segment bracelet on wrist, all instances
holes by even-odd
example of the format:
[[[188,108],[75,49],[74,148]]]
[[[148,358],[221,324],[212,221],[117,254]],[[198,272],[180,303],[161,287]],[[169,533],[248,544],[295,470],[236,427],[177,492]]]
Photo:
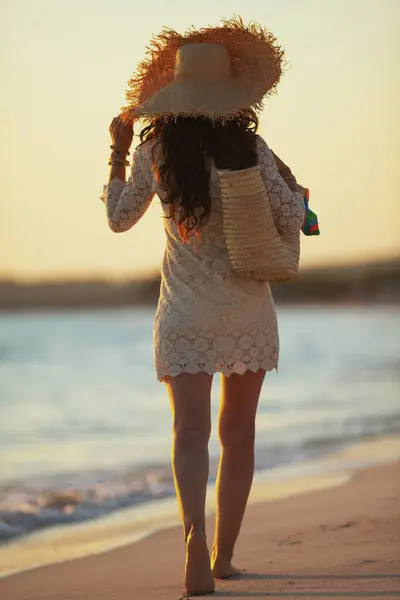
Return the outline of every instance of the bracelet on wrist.
[[[109,162],[108,163],[109,166],[113,166],[115,165],[122,166],[126,167],[130,165],[129,161],[125,160],[120,160],[122,159],[117,160],[117,159],[110,158]]]
[[[111,153],[110,160],[113,161],[122,162],[126,164],[128,167],[129,163],[128,160],[128,156],[118,154],[115,150]]]
[[[129,151],[124,151],[117,148],[113,145],[111,145],[110,148],[113,152],[122,157],[125,157],[129,155]]]

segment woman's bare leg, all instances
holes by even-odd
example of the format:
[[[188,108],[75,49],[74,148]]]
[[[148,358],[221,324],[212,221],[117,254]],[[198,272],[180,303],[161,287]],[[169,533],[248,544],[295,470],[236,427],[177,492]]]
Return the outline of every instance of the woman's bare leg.
[[[212,554],[212,570],[214,577],[221,578],[231,577],[237,573],[232,564],[233,551],[240,529],[253,479],[254,467],[255,418],[260,394],[265,374],[264,369],[254,373],[249,371],[242,375],[233,374],[230,378],[222,377],[222,394],[219,417],[219,435],[221,446],[221,455],[217,483],[217,508],[215,537]]]
[[[211,430],[210,401],[212,377],[204,373],[194,375],[184,374],[166,379],[166,384],[173,414],[173,454],[172,458],[175,486],[183,524],[186,544],[186,572],[185,577],[186,593],[193,595],[209,594],[214,591],[214,583],[210,566],[210,557],[206,542],[205,521],[205,511],[206,489],[209,471],[208,443]]]

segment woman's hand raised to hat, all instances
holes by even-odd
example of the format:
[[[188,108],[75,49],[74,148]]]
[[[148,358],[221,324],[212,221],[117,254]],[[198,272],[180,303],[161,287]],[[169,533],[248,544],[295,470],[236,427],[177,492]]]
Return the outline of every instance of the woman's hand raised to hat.
[[[120,114],[112,120],[109,130],[111,136],[112,144],[115,148],[117,150],[123,153],[128,153],[133,139],[133,123],[125,121]]]

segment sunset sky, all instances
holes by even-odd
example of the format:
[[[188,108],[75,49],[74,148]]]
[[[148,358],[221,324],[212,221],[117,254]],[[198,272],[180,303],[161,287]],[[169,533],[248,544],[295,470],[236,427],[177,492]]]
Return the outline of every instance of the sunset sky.
[[[289,164],[302,185],[310,187],[312,208],[319,214],[322,236],[303,240],[303,266],[359,261],[400,254],[400,204],[398,186],[400,150],[400,83],[399,0],[203,0],[196,2],[177,0],[142,2],[129,0],[0,0],[1,37],[0,104],[1,134],[0,146],[1,184],[0,211],[0,276],[29,279],[99,276],[119,277],[158,268],[163,253],[164,239],[161,209],[157,199],[139,224],[129,232],[118,236],[108,230],[99,195],[108,176],[109,124],[124,103],[126,83],[142,55],[150,37],[166,25],[178,30],[218,23],[220,18],[240,14],[245,21],[256,20],[272,30],[286,51],[290,65],[277,95],[266,103],[259,130],[272,148]]]

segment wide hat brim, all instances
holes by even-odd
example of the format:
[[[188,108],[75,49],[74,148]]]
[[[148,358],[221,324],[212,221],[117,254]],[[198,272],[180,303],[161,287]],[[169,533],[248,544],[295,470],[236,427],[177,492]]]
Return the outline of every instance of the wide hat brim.
[[[201,84],[172,82],[160,90],[147,101],[140,105],[136,113],[139,118],[170,117],[179,115],[207,117],[217,121],[221,116],[233,116],[258,103],[261,93],[259,89],[249,84],[247,85],[240,81],[232,80],[219,83]]]
[[[198,30],[192,29],[182,35],[171,29],[164,29],[159,36],[154,38],[146,56],[130,80],[127,95],[127,105],[121,109],[126,120],[166,118],[174,116],[202,116],[221,121],[230,119],[249,109],[257,111],[262,109],[264,99],[275,92],[283,72],[284,62],[284,52],[271,32],[254,23],[246,26],[240,18],[234,18],[217,27],[211,27]],[[178,50],[181,46],[192,43],[220,44],[225,46],[230,57],[232,77],[227,80],[210,83],[184,83],[175,81],[175,61]]]

